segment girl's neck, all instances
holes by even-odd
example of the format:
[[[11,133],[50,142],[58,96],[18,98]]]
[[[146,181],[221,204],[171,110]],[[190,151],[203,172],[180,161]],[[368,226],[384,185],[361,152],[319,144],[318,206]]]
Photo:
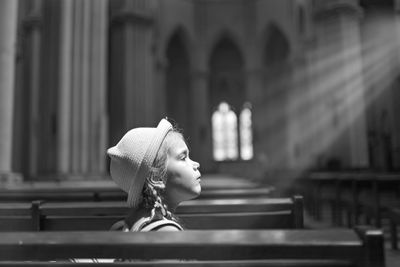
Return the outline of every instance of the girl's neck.
[[[169,211],[173,213],[175,213],[177,206],[178,208],[179,202],[177,201],[173,201],[175,200],[166,196],[164,200],[164,201],[167,206]]]

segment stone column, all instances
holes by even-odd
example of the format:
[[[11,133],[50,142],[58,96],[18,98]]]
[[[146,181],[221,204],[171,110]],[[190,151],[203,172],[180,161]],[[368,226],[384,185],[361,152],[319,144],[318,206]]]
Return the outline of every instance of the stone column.
[[[136,0],[131,1],[124,1],[118,10],[114,11],[112,18],[113,28],[121,33],[121,37],[122,44],[118,44],[122,47],[120,64],[124,66],[122,70],[122,81],[118,81],[122,84],[122,90],[126,98],[120,100],[125,102],[121,103],[125,108],[124,112],[125,118],[125,128],[128,129],[140,126],[154,126],[158,121],[154,107],[157,102],[156,93],[154,89],[155,67],[153,41],[153,28],[154,22],[152,1]]]
[[[394,150],[393,161],[394,169],[400,169],[400,116],[395,115],[393,123],[394,133],[394,138],[393,142]],[[396,66],[395,70],[398,70],[400,67],[400,20],[398,12],[394,19],[395,42],[395,48],[396,46],[395,52],[397,56],[394,58]],[[394,109],[393,110],[394,114],[399,114],[400,114],[400,106],[398,105],[400,97],[400,91],[398,90],[400,87],[400,77],[399,75],[392,89],[393,97],[393,103],[397,103],[393,105]],[[400,0],[396,0],[396,11],[400,11]]]
[[[307,161],[309,156],[308,151],[310,150],[304,145],[305,137],[302,128],[310,122],[306,120],[309,110],[304,109],[307,105],[305,101],[308,97],[307,71],[307,67],[306,51],[303,51],[304,55],[301,53],[293,55],[292,66],[292,85],[289,91],[288,106],[288,145],[289,149],[288,158],[288,165],[290,169],[303,171],[301,170],[308,165]]]
[[[30,109],[28,110],[29,122],[29,144],[29,177],[35,177],[38,173],[38,166],[40,130],[40,116],[39,112],[40,98],[40,87],[43,86],[41,79],[42,75],[42,41],[43,37],[41,24],[42,22],[42,16],[43,2],[40,0],[38,1],[33,1],[24,22],[26,31],[26,35],[25,37],[28,44],[25,52],[27,58],[26,63],[29,63],[25,77],[28,80],[26,84],[30,92]]]
[[[155,72],[154,87],[157,93],[155,97],[155,101],[156,105],[154,107],[155,114],[157,118],[160,117],[165,116],[167,108],[166,101],[166,74],[167,66],[165,57],[159,56],[156,63]]]
[[[267,114],[265,97],[266,93],[263,87],[263,74],[262,61],[258,52],[257,46],[253,45],[246,49],[250,54],[247,58],[246,82],[247,98],[245,100],[250,102],[252,106],[252,128],[253,150],[253,160],[247,164],[252,164],[251,173],[248,170],[250,176],[264,179],[266,169],[270,167],[266,161],[267,156],[266,141],[267,141],[263,134],[265,129],[264,125],[267,123],[266,114]]]
[[[207,18],[207,3],[200,1],[194,1],[194,39],[196,40],[193,44],[192,48],[193,54],[191,58],[193,61],[192,65],[191,86],[191,92],[192,102],[195,106],[192,119],[196,121],[193,125],[193,138],[191,144],[195,153],[196,157],[195,159],[201,164],[200,171],[205,172],[215,172],[217,167],[213,158],[211,115],[210,105],[209,84],[209,71],[208,60],[209,60],[206,49],[206,39],[207,26],[206,22]]]
[[[72,28],[73,10],[72,11],[73,1],[62,1],[61,11],[60,48],[60,83],[59,104],[58,147],[58,173],[67,174],[70,169],[71,147],[70,145],[71,141],[70,123],[71,111],[71,83],[72,83],[70,75],[71,63],[72,43],[71,45],[73,26]]]
[[[325,75],[318,87],[320,95],[326,95],[320,100],[325,103],[319,115],[329,113],[332,118],[324,122],[331,121],[326,131],[320,136],[328,136],[331,140],[322,140],[326,144],[330,143],[330,152],[341,159],[347,167],[360,168],[368,166],[366,119],[365,87],[363,80],[362,61],[360,35],[360,10],[357,1],[349,0],[326,1],[315,1],[315,19],[320,28],[318,37],[321,43],[319,60],[320,68],[332,69],[332,71],[325,71]]]
[[[367,137],[366,116],[366,105],[365,86],[363,78],[362,60],[360,36],[360,30],[359,19],[355,13],[355,16],[347,16],[342,18],[343,40],[343,50],[345,50],[349,47],[354,47],[354,51],[351,56],[344,55],[345,62],[344,73],[345,74],[344,79],[348,81],[345,86],[345,90],[349,96],[346,100],[346,107],[348,115],[347,120],[350,127],[349,135],[351,147],[351,167],[361,168],[369,166],[368,157]]]
[[[96,175],[105,173],[107,123],[106,108],[107,42],[107,0],[72,0],[62,2],[61,15],[60,81],[59,134],[59,147],[58,168],[59,174],[70,175],[92,174]]]
[[[191,92],[192,102],[195,106],[193,109],[193,119],[194,121],[193,125],[192,138],[190,142],[195,160],[201,163],[201,171],[207,171],[212,170],[213,167],[211,125],[211,114],[209,110],[209,104],[208,73],[203,69],[198,69],[193,71],[191,79]]]
[[[1,123],[0,132],[0,180],[8,180],[15,175],[12,174],[12,160],[13,114],[14,92],[15,60],[17,27],[17,15],[18,1],[12,0],[2,0],[0,3],[0,125]]]

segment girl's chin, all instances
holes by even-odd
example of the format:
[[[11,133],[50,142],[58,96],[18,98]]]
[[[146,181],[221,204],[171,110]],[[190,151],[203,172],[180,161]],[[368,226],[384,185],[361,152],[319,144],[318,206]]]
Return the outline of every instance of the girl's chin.
[[[196,187],[196,195],[197,193],[196,197],[200,195],[201,193],[201,187],[200,182]]]
[[[198,185],[194,188],[193,187],[192,193],[190,197],[191,198],[187,200],[198,198],[197,197],[201,194],[201,188],[200,184]]]

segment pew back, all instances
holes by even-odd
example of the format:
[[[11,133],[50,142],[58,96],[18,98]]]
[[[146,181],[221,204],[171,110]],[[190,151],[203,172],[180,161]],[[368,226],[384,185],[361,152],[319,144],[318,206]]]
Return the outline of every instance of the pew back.
[[[96,264],[102,267],[112,267],[121,266],[138,267],[136,266],[146,267],[150,266],[155,267],[173,267],[177,266],[200,267],[267,267],[358,267],[350,262],[342,260],[260,260],[216,261],[203,261],[199,262],[193,261],[178,261],[172,262],[168,260],[164,261],[161,260],[156,262],[124,262],[106,263]],[[6,261],[4,262],[0,262],[0,266],[23,267],[29,266],[42,267],[55,267],[59,266],[66,267],[93,267],[93,263],[56,262],[16,262]]]
[[[41,188],[37,187],[0,189],[0,202],[23,202],[39,200],[62,202],[91,201],[125,201],[127,198],[127,194],[115,186],[103,187],[93,187],[85,186],[81,187],[71,186],[54,186],[50,187]],[[234,198],[250,198],[265,197],[269,195],[274,191],[274,187],[247,187],[245,188],[208,188],[210,189],[204,188],[198,199]]]
[[[130,233],[112,232],[28,232],[0,233],[0,261],[7,261],[58,260],[74,258],[114,258],[147,260],[151,259],[172,260],[180,259],[177,263],[184,261],[183,263],[209,261],[232,261],[237,263],[241,261],[262,261],[277,264],[272,266],[299,266],[297,265],[279,265],[279,261],[294,264],[298,261],[311,262],[342,263],[346,266],[381,267],[385,265],[384,260],[382,231],[366,229],[357,232],[348,229],[340,230],[329,230],[205,230],[201,231]],[[309,264],[305,266],[321,266]]]
[[[177,210],[177,214],[188,229],[245,229],[249,228],[262,229],[278,228],[282,229],[293,228],[303,228],[303,200],[301,196],[295,196],[291,198],[236,199],[204,200],[196,200],[183,203]],[[108,202],[58,203],[34,201],[30,206],[26,203],[14,203],[0,204],[0,231],[41,230],[107,230],[117,221],[122,220],[128,212],[128,208],[125,202]]]

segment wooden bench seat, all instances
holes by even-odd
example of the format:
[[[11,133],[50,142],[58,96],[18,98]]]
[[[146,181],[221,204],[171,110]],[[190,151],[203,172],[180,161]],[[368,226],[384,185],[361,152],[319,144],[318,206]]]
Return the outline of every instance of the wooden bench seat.
[[[130,233],[116,232],[17,232],[0,233],[0,261],[40,261],[58,260],[74,258],[116,258],[145,260],[172,260],[171,263],[185,266],[191,262],[195,265],[205,262],[202,266],[223,266],[221,261],[229,266],[346,266],[369,267],[381,267],[385,266],[382,231],[371,229],[346,230],[332,229],[328,230],[237,230],[201,231]],[[246,261],[250,265],[240,265],[240,261]],[[157,262],[148,263],[158,267]],[[179,262],[173,261],[180,258]],[[313,260],[316,265],[312,265]],[[211,261],[211,265],[206,264]]]
[[[95,266],[105,267],[126,266],[134,267],[138,266],[145,267],[147,266],[164,267],[187,266],[192,267],[205,267],[203,266],[212,267],[210,266],[217,267],[354,267],[358,266],[347,261],[339,260],[241,260],[239,261],[204,261],[198,262],[194,261],[190,262],[187,261],[183,262],[157,261],[157,263],[151,262],[132,262],[128,263],[124,262],[110,263],[99,263]],[[59,266],[66,267],[93,267],[93,263],[83,263],[61,262],[13,262],[8,261],[4,262],[0,262],[0,266],[23,267],[27,266],[48,267],[55,267]]]
[[[304,189],[310,197],[312,202],[311,209],[313,214],[317,219],[321,219],[321,207],[323,203],[329,203],[332,213],[332,222],[336,225],[343,225],[342,213],[347,212],[347,223],[349,227],[359,224],[361,214],[366,218],[366,223],[369,224],[372,218],[376,227],[381,227],[381,219],[385,217],[387,210],[399,203],[400,199],[399,189],[400,187],[400,175],[395,173],[385,174],[370,172],[330,172],[326,173],[311,173],[306,179],[308,188]]]
[[[24,188],[4,189],[0,189],[0,202],[26,202],[38,200],[61,202],[92,201],[125,201],[127,198],[127,194],[118,188],[114,187],[108,188],[76,188],[69,187],[65,188]],[[218,189],[214,188],[208,189],[204,189],[198,199],[238,198],[250,198],[267,197],[275,189],[271,187],[252,187],[250,188],[236,188]]]
[[[188,266],[189,267],[205,267],[203,266],[212,267],[210,266],[217,267],[356,267],[358,266],[347,261],[339,260],[241,260],[239,261],[215,261],[187,262],[156,261],[158,263],[150,262],[136,262],[125,263],[121,262],[115,263],[99,263],[95,266],[105,267],[126,266],[134,267],[139,266],[144,267],[148,266],[163,267]],[[23,267],[27,266],[46,267],[55,267],[59,266],[66,267],[93,267],[93,263],[83,263],[61,262],[12,262],[9,261],[5,262],[0,262],[0,266]]]
[[[303,200],[301,196],[295,196],[292,198],[258,198],[254,199],[250,198],[222,199],[214,199],[210,200],[198,199],[186,201],[180,204],[175,212],[178,214],[222,213],[237,212],[247,212],[291,210],[295,213],[297,208],[301,212]],[[125,215],[130,210],[125,202],[69,202],[65,203],[59,202],[39,202],[41,213],[46,216],[59,215],[63,216],[92,215]],[[15,203],[15,206],[11,207],[6,204],[0,204],[0,215],[3,215],[3,209],[8,211],[8,215],[12,214],[12,208],[21,209],[29,207],[29,203],[22,204],[20,203]],[[24,215],[29,214],[21,211],[16,215]]]
[[[296,196],[292,198],[234,199],[200,200],[187,201],[177,208],[177,215],[188,229],[223,229],[236,228],[240,229],[255,228],[267,229],[276,228],[286,229],[291,228],[303,228],[303,200],[301,196]],[[31,205],[19,203],[0,203],[0,231],[41,230],[108,230],[115,222],[124,218],[128,212],[128,208],[125,202],[108,202],[58,203],[34,201]]]
[[[285,212],[252,212],[247,213],[232,213],[210,214],[186,214],[178,216],[185,228],[190,229],[286,229],[295,228],[293,221],[289,213]],[[40,231],[56,231],[60,230],[65,231],[85,230],[85,231],[108,230],[113,224],[122,219],[122,217],[114,216],[84,216],[74,217],[50,216],[42,219]]]

